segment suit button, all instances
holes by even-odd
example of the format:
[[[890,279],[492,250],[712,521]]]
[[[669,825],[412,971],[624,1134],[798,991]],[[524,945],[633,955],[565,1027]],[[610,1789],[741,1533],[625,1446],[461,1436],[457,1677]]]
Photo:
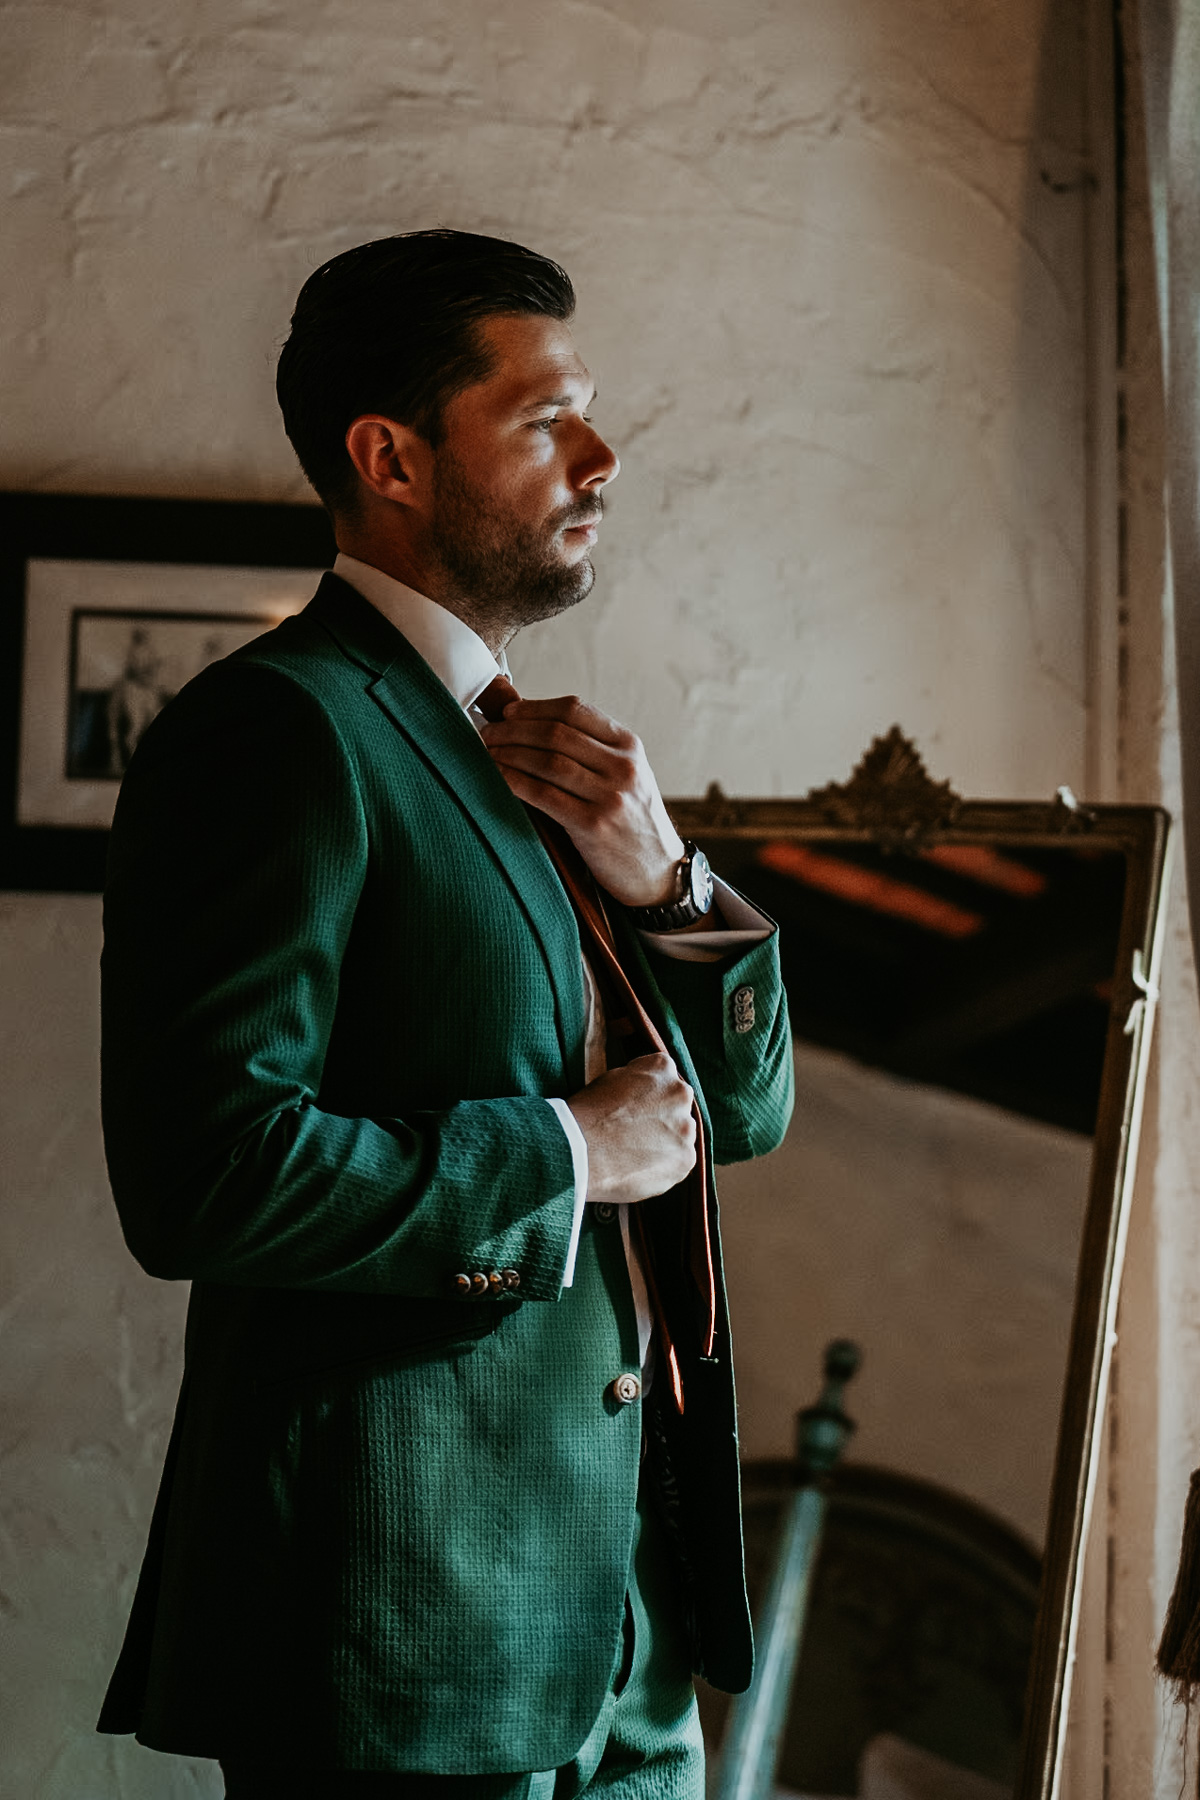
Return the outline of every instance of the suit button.
[[[463,1296],[469,1296],[473,1290],[470,1276],[464,1273],[459,1273],[452,1278],[456,1291]]]
[[[500,1292],[503,1286],[502,1277],[500,1271],[496,1270],[491,1270],[488,1274],[489,1291],[494,1295]]]
[[[755,992],[753,986],[744,983],[733,992],[732,1000],[733,1027],[736,1034],[745,1034],[755,1026]]]
[[[503,1269],[499,1272],[501,1283],[506,1290],[513,1290],[520,1286],[521,1278],[519,1271],[511,1267]]]
[[[622,1405],[633,1404],[641,1395],[641,1381],[637,1375],[626,1372],[618,1376],[612,1383],[612,1392],[615,1399]]]
[[[480,1271],[475,1271],[471,1277],[471,1291],[473,1296],[479,1296],[487,1292],[489,1287],[488,1278],[486,1274]]]
[[[592,1211],[594,1218],[601,1223],[610,1223],[617,1215],[617,1207],[613,1204],[602,1202],[593,1203]]]

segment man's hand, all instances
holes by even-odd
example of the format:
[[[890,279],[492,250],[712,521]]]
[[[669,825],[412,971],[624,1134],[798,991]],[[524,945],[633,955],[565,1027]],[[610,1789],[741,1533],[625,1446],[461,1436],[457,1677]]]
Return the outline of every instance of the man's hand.
[[[481,736],[516,797],[550,816],[567,831],[599,884],[626,906],[670,904],[676,897],[677,870],[685,849],[668,816],[640,739],[597,709],[574,696],[552,699],[515,701],[506,707],[502,721],[484,726]]]
[[[679,1076],[671,1058],[662,1052],[639,1057],[623,1067],[604,1074],[569,1099],[568,1104],[586,1139],[589,1163],[588,1200],[631,1204],[664,1193],[685,1178],[697,1161],[692,1089]]]

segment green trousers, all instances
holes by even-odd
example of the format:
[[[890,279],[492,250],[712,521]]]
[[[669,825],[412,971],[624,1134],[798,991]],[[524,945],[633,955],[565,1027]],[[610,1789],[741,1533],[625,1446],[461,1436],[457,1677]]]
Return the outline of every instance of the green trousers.
[[[318,1773],[222,1764],[228,1800],[578,1800],[584,1796],[606,1796],[610,1800],[704,1800],[704,1749],[675,1582],[673,1559],[659,1520],[643,1483],[627,1597],[625,1627],[608,1696],[594,1727],[572,1762],[556,1770],[520,1774],[475,1776],[348,1772]]]

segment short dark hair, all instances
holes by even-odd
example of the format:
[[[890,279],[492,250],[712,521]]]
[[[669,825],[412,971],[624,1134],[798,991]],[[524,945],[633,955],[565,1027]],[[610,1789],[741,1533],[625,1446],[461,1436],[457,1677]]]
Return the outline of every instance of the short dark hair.
[[[362,244],[331,259],[311,275],[301,289],[277,369],[276,389],[287,435],[312,486],[329,509],[348,505],[355,491],[356,473],[345,447],[346,428],[360,414],[377,411],[411,427],[434,446],[440,443],[445,405],[455,394],[487,377],[493,365],[477,327],[491,316],[535,313],[566,321],[574,314],[575,296],[569,277],[555,262],[514,242],[441,228],[410,232]]]

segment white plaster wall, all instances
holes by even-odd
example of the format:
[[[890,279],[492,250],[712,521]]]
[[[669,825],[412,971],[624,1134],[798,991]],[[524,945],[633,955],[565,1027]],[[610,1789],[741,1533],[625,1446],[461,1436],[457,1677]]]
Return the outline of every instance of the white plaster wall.
[[[517,647],[526,690],[581,688],[644,730],[667,789],[795,792],[846,772],[872,734],[898,718],[964,792],[1042,794],[1083,772],[1083,368],[1079,49],[1073,0],[412,0],[402,7],[371,0],[43,0],[0,7],[0,176],[7,244],[0,266],[0,482],[16,488],[302,498],[272,399],[272,366],[296,289],[319,260],[364,237],[436,222],[514,235],[560,256],[578,281],[580,341],[601,383],[600,419],[624,455],[594,595],[586,609]],[[106,1205],[95,1116],[97,903],[17,896],[0,913],[0,1327],[3,1331],[0,1586],[0,1791],[36,1800],[168,1800],[211,1791],[211,1776],[90,1735],[148,1519],[175,1377],[180,1294],[146,1281],[127,1260]],[[755,1346],[757,1289],[736,1267],[752,1431],[776,1445],[783,1400]]]
[[[214,1791],[206,1768],[198,1786],[186,1765],[95,1734],[94,1723],[131,1600],[178,1387],[185,1290],[143,1276],[123,1247],[104,1172],[98,1102],[98,971],[101,904],[93,897],[0,896],[0,1361],[0,1795],[16,1800],[178,1800]]]
[[[846,1404],[859,1427],[846,1455],[942,1483],[992,1509],[1039,1547],[1043,1542],[1092,1141],[971,1100],[868,1070],[839,1055],[796,1046],[797,1107],[781,1150],[759,1162],[721,1171],[723,1234],[730,1271],[743,1452],[750,1457],[790,1455],[794,1446],[794,1413],[817,1396],[824,1347],[834,1336],[855,1339],[866,1354]]]
[[[304,491],[272,403],[272,365],[298,285],[319,260],[365,237],[434,222],[515,235],[560,256],[578,281],[580,341],[602,385],[599,417],[625,456],[594,602],[521,654],[525,681],[583,688],[645,724],[668,788],[792,792],[847,771],[871,735],[899,719],[965,792],[1039,795],[1081,777],[1084,691],[1079,32],[1063,0],[507,0],[411,0],[402,8],[372,0],[110,0],[61,4],[0,6],[0,146],[11,243],[0,274],[0,340],[8,396],[0,423],[0,478],[16,486],[300,497]]]

